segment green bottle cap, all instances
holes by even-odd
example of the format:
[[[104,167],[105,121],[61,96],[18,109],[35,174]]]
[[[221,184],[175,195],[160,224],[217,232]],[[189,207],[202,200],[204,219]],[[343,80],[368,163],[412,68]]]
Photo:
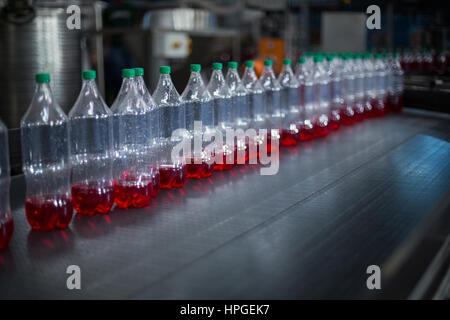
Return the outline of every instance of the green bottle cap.
[[[230,61],[229,63],[228,61],[228,68],[235,69],[237,69],[238,65],[238,63],[234,61]]]
[[[87,71],[83,71],[82,76],[84,80],[95,79],[96,79],[96,71],[92,70],[85,70]]]
[[[50,81],[50,75],[47,73],[39,73],[35,75],[35,81],[38,83],[49,83]]]
[[[212,69],[215,70],[222,70],[223,66],[222,63],[214,62],[212,65]]]
[[[245,66],[251,68],[255,67],[254,66],[254,61],[250,60],[246,60],[248,61],[245,61]]]
[[[326,60],[330,62],[331,61],[333,61],[334,57],[332,54],[328,54],[324,57],[326,57]]]
[[[314,56],[314,61],[315,63],[319,62],[323,62],[323,56],[319,55],[315,55],[317,56]]]
[[[302,57],[298,59],[298,63],[300,64],[304,64],[306,62],[306,58],[304,57]]]
[[[171,70],[170,66],[160,66],[159,71],[162,74],[170,74]]]
[[[201,65],[199,64],[191,64],[190,67],[190,71],[193,72],[197,72],[201,71]]]
[[[139,67],[138,68],[134,68],[135,74],[137,76],[144,76],[144,69]]]
[[[283,65],[290,65],[291,63],[291,59],[283,59]]]
[[[269,60],[264,60],[264,66],[272,66],[272,60],[271,60],[267,59]]]
[[[122,69],[122,77],[126,78],[130,78],[135,76],[135,70],[133,69]]]

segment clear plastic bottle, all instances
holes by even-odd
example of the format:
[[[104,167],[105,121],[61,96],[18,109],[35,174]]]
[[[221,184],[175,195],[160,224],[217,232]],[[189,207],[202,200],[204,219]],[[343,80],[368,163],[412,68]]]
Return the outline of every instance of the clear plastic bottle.
[[[83,71],[83,83],[81,91],[69,115],[69,127],[72,185],[72,199],[74,208],[82,215],[105,214],[110,211],[114,203],[114,188],[112,172],[112,158],[113,154],[112,143],[112,114],[100,94],[95,82],[96,71]]]
[[[264,99],[264,90],[256,75],[254,68],[254,61],[249,60],[245,62],[245,68],[242,80],[243,83],[248,92],[248,101],[250,113],[250,127],[257,131],[257,135],[251,138],[248,146],[250,159],[257,159],[259,155],[259,148],[265,141],[263,136],[258,134],[259,129],[267,129],[266,114]],[[253,149],[256,149],[256,154],[253,154]]]
[[[223,141],[217,141],[215,170],[227,170],[231,169],[234,163],[234,146],[226,144],[226,129],[234,129],[234,121],[235,117],[234,115],[230,89],[226,83],[225,79],[222,72],[222,63],[213,63],[212,67],[213,71],[207,87],[213,99],[214,111],[214,120],[216,128],[223,134]],[[222,163],[216,161],[222,157]]]
[[[226,81],[232,95],[232,102],[235,118],[234,125],[235,129],[241,129],[244,133],[250,126],[250,113],[248,92],[240,78],[238,71],[238,63],[233,61],[228,62],[228,71],[226,75]],[[236,138],[235,153],[235,164],[245,164],[248,160],[248,149],[249,151],[248,142],[248,137],[243,137],[239,136]]]
[[[370,58],[370,54],[363,54],[362,57],[362,68],[364,75],[363,87],[364,93],[364,115],[366,119],[373,116],[373,110],[372,101],[376,98],[374,87],[374,71],[372,62]]]
[[[283,59],[283,66],[278,79],[280,86],[282,87],[281,92],[281,108],[286,116],[282,125],[281,135],[281,139],[280,141],[282,146],[296,146],[299,141],[299,130],[297,126],[298,119],[300,118],[300,108],[299,89],[300,85],[291,68],[291,59]]]
[[[111,108],[113,115],[113,133],[114,155],[113,169],[114,185],[114,201],[119,208],[129,208],[134,207],[138,208],[146,206],[150,203],[153,191],[153,179],[150,160],[150,147],[149,109],[138,92],[135,78],[135,71],[132,69],[122,69],[123,82],[119,94]]]
[[[385,85],[386,99],[385,112],[389,112],[390,110],[390,106],[389,104],[392,98],[393,94],[393,83],[392,60],[390,54],[386,53],[382,55],[382,61],[384,65],[385,71],[385,82],[384,80]]]
[[[386,69],[384,64],[382,60],[382,54],[376,54],[374,58],[374,70],[375,78],[376,98],[372,101],[373,111],[374,116],[381,117],[385,115],[387,103],[386,80]]]
[[[353,71],[355,79],[355,101],[354,106],[355,118],[357,121],[361,121],[365,118],[364,99],[364,69],[362,63],[361,55],[357,53],[352,54],[352,59],[350,60],[352,64]]]
[[[348,54],[343,54],[342,56],[343,62],[342,66],[343,88],[343,94],[344,98],[345,108],[341,110],[341,123],[347,125],[351,125],[356,121],[355,116],[354,108],[353,107],[355,102],[355,98],[354,94],[355,88],[354,89],[355,79],[354,74],[350,62],[350,58]]]
[[[340,115],[341,111],[345,106],[343,97],[342,86],[342,80],[338,61],[333,54],[328,54],[326,58],[328,62],[327,72],[330,80],[330,96],[331,94],[330,103],[331,103],[330,108],[331,111],[330,116],[330,130],[337,130],[340,126]]]
[[[314,96],[315,114],[314,118],[315,132],[314,130],[315,137],[322,137],[328,134],[329,130],[330,130],[329,125],[330,105],[330,80],[328,74],[325,69],[323,58],[324,57],[320,55],[316,55],[314,58],[313,81],[314,85]]]
[[[146,105],[149,113],[148,119],[149,121],[150,139],[149,137],[150,159],[150,164],[153,180],[153,190],[152,197],[154,197],[158,194],[160,187],[159,157],[159,140],[160,134],[159,113],[159,109],[152,97],[145,83],[144,78],[144,68],[134,68],[135,74],[135,79],[138,93],[140,94]]]
[[[314,121],[314,91],[313,70],[308,66],[306,58],[303,57],[298,60],[298,64],[296,70],[295,75],[298,80],[300,85],[299,89],[300,105],[301,109],[299,123],[298,121],[299,137],[300,141],[305,141],[310,140],[314,138],[314,128],[315,130]]]
[[[179,135],[172,137],[172,133],[178,129],[186,129],[185,106],[171,79],[169,66],[160,66],[160,77],[156,88],[153,94],[153,98],[159,109],[160,123],[160,188],[167,189],[181,188],[184,184],[187,178],[187,172],[185,158],[184,154],[175,159],[172,159],[171,153],[174,147],[182,141],[184,137]]]
[[[201,64],[191,64],[190,68],[191,72],[187,85],[181,96],[185,105],[186,119],[186,128],[188,131],[192,142],[195,134],[202,135],[211,133],[215,130],[214,123],[214,110],[211,96],[204,83],[200,72],[201,68]],[[214,168],[214,164],[213,155],[205,151],[205,147],[211,142],[202,140],[202,146],[200,150],[196,151],[195,149],[191,150],[191,154],[186,155],[187,178],[206,178],[212,175]],[[202,132],[194,132],[194,121],[201,121],[202,127]]]
[[[11,213],[9,196],[10,194],[10,174],[9,159],[8,136],[8,132],[6,127],[0,120],[0,251],[6,248],[12,236],[14,229],[14,225],[13,218]]]
[[[393,81],[393,91],[390,100],[389,105],[392,112],[401,113],[403,108],[403,79],[404,73],[400,64],[398,54],[394,54],[393,57],[391,66]]]
[[[267,137],[267,152],[272,152],[272,140],[279,140],[282,126],[286,116],[281,108],[281,87],[276,77],[272,67],[272,60],[264,60],[264,67],[260,79],[261,84],[264,89],[265,98],[264,99],[268,127],[266,128],[269,130]]]
[[[73,213],[73,208],[71,196],[70,172],[68,118],[54,99],[49,85],[50,75],[45,73],[36,75],[36,89],[29,108],[21,121],[22,156],[23,170],[26,182],[26,193],[25,210],[28,221],[32,229],[42,231],[52,230],[56,227],[65,228],[70,224]]]

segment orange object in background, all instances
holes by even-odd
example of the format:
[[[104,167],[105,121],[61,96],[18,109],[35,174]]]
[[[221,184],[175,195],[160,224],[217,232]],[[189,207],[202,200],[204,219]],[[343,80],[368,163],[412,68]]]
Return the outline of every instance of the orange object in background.
[[[282,63],[281,63],[285,56],[284,44],[284,40],[280,38],[262,38],[259,42],[259,56],[262,60],[255,60],[255,71],[259,77],[261,73],[263,68],[263,60],[267,59],[273,60],[273,68],[276,74],[277,74],[281,71]]]

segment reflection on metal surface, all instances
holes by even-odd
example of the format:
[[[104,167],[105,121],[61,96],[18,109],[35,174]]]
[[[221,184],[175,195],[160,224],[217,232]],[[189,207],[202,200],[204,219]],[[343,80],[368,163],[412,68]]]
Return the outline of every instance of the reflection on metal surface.
[[[155,10],[147,13],[144,19],[144,28],[154,28],[176,30],[183,31],[198,30],[203,31],[217,28],[217,18],[212,12],[200,9],[180,8],[175,9],[171,9]]]
[[[34,74],[40,72],[50,72],[52,79],[51,86],[56,98],[65,111],[69,110],[80,90],[81,51],[80,46],[80,30],[67,30],[66,23],[67,15],[63,7],[34,7],[35,17],[24,23],[11,22],[5,19],[0,19],[0,60],[2,64],[1,70],[3,75],[0,79],[0,89],[2,93],[0,97],[0,116],[10,129],[19,126],[21,118],[28,107],[34,92]]]

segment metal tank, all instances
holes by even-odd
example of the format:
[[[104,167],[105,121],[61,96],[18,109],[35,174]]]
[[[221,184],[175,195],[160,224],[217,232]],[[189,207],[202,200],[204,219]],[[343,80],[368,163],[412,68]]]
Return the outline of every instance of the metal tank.
[[[66,9],[68,5],[66,2],[52,2],[35,1],[32,6],[26,1],[10,1],[1,9],[0,20],[0,68],[2,76],[0,78],[0,117],[10,129],[19,127],[21,118],[29,106],[34,90],[34,74],[40,72],[49,72],[51,76],[51,86],[54,94],[63,109],[67,112],[75,101],[81,86],[80,76],[81,68],[80,30],[69,30],[66,25],[67,14]]]

